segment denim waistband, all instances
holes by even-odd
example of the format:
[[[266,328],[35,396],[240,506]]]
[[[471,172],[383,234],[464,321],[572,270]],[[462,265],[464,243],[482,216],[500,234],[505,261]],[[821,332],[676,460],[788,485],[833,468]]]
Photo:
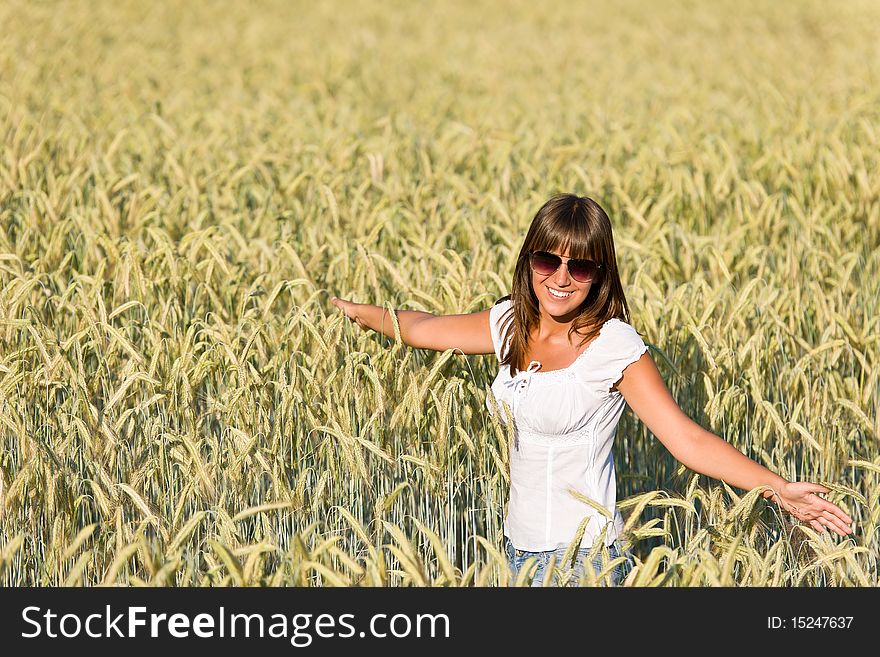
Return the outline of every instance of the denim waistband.
[[[541,551],[530,551],[518,549],[512,546],[516,556],[533,555],[544,555],[554,553],[561,549],[567,549],[567,546],[562,546],[559,548]],[[612,544],[606,544],[606,548],[612,549],[618,541],[616,538]],[[588,551],[590,548],[580,548],[580,551]]]

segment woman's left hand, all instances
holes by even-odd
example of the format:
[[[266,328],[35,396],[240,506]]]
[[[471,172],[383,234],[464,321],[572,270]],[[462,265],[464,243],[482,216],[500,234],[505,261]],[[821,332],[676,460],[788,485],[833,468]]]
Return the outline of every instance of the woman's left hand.
[[[785,510],[801,521],[808,522],[814,529],[825,534],[827,527],[843,537],[853,533],[848,525],[853,521],[844,511],[834,504],[820,497],[816,493],[829,493],[828,489],[818,484],[807,482],[787,482],[773,499]]]

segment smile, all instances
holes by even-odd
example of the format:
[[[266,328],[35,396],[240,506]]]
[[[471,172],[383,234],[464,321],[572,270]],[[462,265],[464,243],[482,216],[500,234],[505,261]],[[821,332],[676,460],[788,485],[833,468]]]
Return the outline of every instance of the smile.
[[[547,288],[552,297],[562,299],[566,298],[572,294],[572,292],[567,292],[567,293],[555,290],[555,289],[549,287]]]

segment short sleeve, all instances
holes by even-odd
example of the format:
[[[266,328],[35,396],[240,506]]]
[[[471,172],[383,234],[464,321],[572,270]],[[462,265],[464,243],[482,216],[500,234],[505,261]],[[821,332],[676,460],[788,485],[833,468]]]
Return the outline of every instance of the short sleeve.
[[[616,318],[609,321],[602,329],[601,362],[596,372],[599,385],[599,393],[603,395],[609,394],[611,388],[621,377],[626,367],[640,358],[649,349],[641,337],[631,325]]]
[[[507,311],[512,305],[512,300],[507,299],[493,305],[490,309],[489,321],[491,337],[496,356],[500,363],[502,342],[501,333],[501,327],[502,323],[508,315]]]

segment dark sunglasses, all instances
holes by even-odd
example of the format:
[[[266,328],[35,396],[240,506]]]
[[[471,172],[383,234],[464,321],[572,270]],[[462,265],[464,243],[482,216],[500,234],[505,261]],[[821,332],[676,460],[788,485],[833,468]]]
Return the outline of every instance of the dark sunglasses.
[[[568,272],[573,279],[582,283],[590,282],[598,278],[602,265],[588,259],[568,259],[567,264]],[[528,254],[531,267],[534,272],[541,276],[548,276],[556,272],[563,262],[561,257],[555,254],[543,251],[533,251]]]

